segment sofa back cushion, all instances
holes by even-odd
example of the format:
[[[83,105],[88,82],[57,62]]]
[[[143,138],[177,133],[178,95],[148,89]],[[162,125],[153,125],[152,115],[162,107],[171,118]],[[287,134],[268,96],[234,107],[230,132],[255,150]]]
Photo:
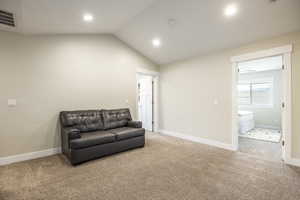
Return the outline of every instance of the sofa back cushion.
[[[81,110],[79,111],[62,111],[60,114],[60,118],[62,126],[67,127],[72,127],[76,128],[80,130],[80,132],[86,132],[99,130],[103,130],[104,126],[102,116],[102,111],[98,110]]]
[[[125,108],[126,109],[103,110],[102,111],[103,115],[104,127],[106,130],[115,128],[122,127],[126,126],[128,122],[132,120],[131,115],[129,109]]]

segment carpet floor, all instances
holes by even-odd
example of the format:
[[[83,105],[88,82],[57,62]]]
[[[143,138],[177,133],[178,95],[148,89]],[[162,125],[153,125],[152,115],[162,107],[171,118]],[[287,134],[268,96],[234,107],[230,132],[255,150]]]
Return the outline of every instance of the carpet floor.
[[[145,147],[106,157],[74,167],[68,164],[62,154],[0,167],[0,200],[7,200],[135,200],[278,200],[300,200],[300,168],[293,167],[279,163],[264,160],[241,153],[229,151],[157,134],[148,134]]]

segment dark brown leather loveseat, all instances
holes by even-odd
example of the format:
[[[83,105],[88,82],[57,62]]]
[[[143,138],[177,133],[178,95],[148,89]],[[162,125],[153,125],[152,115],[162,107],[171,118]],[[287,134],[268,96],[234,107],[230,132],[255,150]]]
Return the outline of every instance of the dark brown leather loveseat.
[[[70,111],[62,111],[60,114],[61,129],[62,145],[62,151],[70,161],[74,165],[93,159],[139,147],[143,147],[145,143],[145,129],[142,128],[142,123],[137,121],[132,121],[131,115],[129,109],[117,109],[115,110],[92,110]]]

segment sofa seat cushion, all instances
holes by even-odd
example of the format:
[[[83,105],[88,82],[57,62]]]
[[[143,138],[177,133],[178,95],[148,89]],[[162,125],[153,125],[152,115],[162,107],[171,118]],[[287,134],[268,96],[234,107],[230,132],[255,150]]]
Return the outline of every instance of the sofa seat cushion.
[[[81,133],[80,132],[81,138],[71,140],[70,143],[70,148],[73,149],[80,149],[89,147],[97,145],[111,143],[115,141],[116,139],[116,138],[115,134],[105,131],[94,131],[96,132],[91,132]]]
[[[123,128],[119,128],[108,130],[109,131],[115,134],[118,141],[127,139],[140,136],[144,136],[145,134],[145,129],[141,128],[135,128],[125,127],[121,127]]]

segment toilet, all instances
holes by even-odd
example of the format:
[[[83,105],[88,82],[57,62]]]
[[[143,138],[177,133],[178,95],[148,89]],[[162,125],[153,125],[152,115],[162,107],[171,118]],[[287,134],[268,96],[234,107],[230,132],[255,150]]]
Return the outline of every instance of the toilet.
[[[251,111],[238,111],[239,123],[239,132],[240,134],[244,134],[253,129],[254,129],[255,125],[253,112]]]

